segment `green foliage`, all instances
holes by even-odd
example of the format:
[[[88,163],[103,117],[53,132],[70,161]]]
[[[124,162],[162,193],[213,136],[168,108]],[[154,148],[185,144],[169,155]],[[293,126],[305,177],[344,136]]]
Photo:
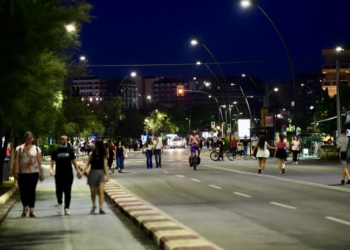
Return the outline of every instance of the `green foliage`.
[[[311,146],[311,142],[315,142],[318,141],[316,142],[322,141],[322,137],[319,135],[311,135],[313,136],[308,136],[302,137],[301,149],[302,148],[310,148]]]
[[[147,131],[151,132],[153,134],[156,132],[166,131],[167,132],[174,133],[178,131],[178,127],[173,123],[170,120],[170,119],[166,113],[159,111],[155,111],[151,113],[149,117],[147,117],[144,121],[144,130]]]
[[[339,154],[336,152],[326,152],[320,156],[321,161],[322,160],[326,160],[333,161],[339,160]]]
[[[36,134],[43,135],[52,134],[62,121],[61,109],[63,84],[67,74],[67,61],[70,61],[71,51],[79,47],[78,34],[81,22],[89,21],[89,11],[92,5],[86,4],[84,0],[70,1],[44,0],[28,0],[24,1],[14,0],[3,0],[0,5],[0,21],[2,28],[0,43],[0,82],[1,86],[0,101],[0,130],[10,129],[20,134],[27,130],[31,130]],[[77,30],[73,33],[67,33],[65,25],[74,23]]]

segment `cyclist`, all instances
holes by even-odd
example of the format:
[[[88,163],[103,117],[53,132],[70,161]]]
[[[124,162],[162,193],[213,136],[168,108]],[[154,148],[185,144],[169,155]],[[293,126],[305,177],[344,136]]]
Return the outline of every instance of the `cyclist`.
[[[197,130],[193,130],[191,135],[190,136],[189,144],[190,146],[190,154],[191,152],[190,160],[190,164],[192,167],[192,160],[195,154],[196,150],[198,151],[198,158],[200,154],[200,146],[199,148],[200,139],[196,131]]]

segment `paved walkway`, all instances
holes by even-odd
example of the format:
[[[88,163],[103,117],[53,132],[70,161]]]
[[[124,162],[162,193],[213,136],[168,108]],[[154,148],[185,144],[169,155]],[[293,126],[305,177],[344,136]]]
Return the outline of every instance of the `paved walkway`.
[[[49,175],[48,166],[45,166],[45,178],[44,182],[39,182],[37,188],[37,196],[35,208],[35,212],[36,218],[21,218],[22,209],[22,205],[19,197],[3,222],[0,227],[0,249],[48,249],[52,250],[57,249],[116,249],[125,250],[158,249],[153,242],[149,239],[135,226],[116,209],[108,204],[104,204],[105,215],[94,214],[90,214],[91,204],[89,188],[86,183],[86,176],[79,180],[75,177],[72,192],[72,199],[70,209],[71,215],[57,215],[54,178]]]

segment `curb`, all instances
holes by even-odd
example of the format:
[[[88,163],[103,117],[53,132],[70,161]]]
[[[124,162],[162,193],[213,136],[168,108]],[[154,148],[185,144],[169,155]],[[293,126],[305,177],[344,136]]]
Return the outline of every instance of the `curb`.
[[[14,184],[7,192],[0,197],[0,205],[2,205],[6,204],[6,203],[13,195],[18,189],[18,185],[16,184]]]
[[[111,182],[106,182],[105,187],[105,195],[110,201],[113,204],[127,217],[137,226],[152,240],[163,250],[219,250],[221,249],[188,229],[184,226],[163,214],[161,211],[156,210],[139,199],[119,187],[118,185]]]

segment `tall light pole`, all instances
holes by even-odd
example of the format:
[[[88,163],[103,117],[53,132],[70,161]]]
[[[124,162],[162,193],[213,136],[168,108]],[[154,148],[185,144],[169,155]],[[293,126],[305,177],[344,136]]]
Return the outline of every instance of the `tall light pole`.
[[[251,122],[252,124],[252,116],[250,106],[246,96],[241,86],[237,84],[231,83],[231,85],[235,86],[235,85],[239,87],[245,101],[249,112]]]
[[[188,129],[189,137],[191,133],[190,132],[191,129],[190,128],[191,125],[190,124],[191,119],[190,118],[186,118],[186,121],[187,119],[189,123],[187,124],[189,124],[188,127],[189,125]]]
[[[126,75],[117,88],[115,92],[114,97],[116,98],[117,91],[118,91],[124,82],[129,76],[134,77],[136,76],[136,72],[131,72],[130,74]]]
[[[336,100],[337,118],[337,134],[339,138],[341,131],[341,119],[340,102],[340,81],[339,62],[339,52],[343,51],[343,48],[339,47],[337,47],[336,50]]]
[[[293,101],[291,106],[294,106],[294,116],[295,134],[298,135],[297,126],[296,106],[296,102],[297,90],[295,82],[294,70],[293,65],[288,48],[281,34],[272,20],[263,9],[259,6],[255,0],[241,0],[241,5],[244,7],[250,7],[248,6],[253,5],[257,6],[260,11],[265,15],[272,25],[278,34],[282,42],[284,47],[289,61],[291,73],[292,75],[293,93],[293,97],[294,101]]]
[[[264,107],[269,107],[269,100],[268,102],[269,97],[273,91],[276,92],[278,91],[278,88],[275,88],[271,90],[268,94],[268,95],[265,96],[264,103]]]
[[[192,119],[192,110],[194,103],[195,100],[198,94],[199,93],[201,92],[196,92],[196,93],[192,101],[191,107],[190,110],[190,118],[188,119]],[[209,82],[204,82],[204,84],[200,87],[198,91],[200,91],[204,86],[208,87],[212,84]]]
[[[250,75],[242,74],[243,79],[244,77],[248,77],[252,82],[258,91],[258,92],[260,96],[261,100],[263,99],[262,94],[260,90],[257,86],[255,82],[252,78],[253,77],[248,76]]]
[[[204,47],[214,60],[217,65],[219,69],[225,84],[226,90],[226,102],[228,106],[230,103],[229,96],[229,92],[226,80],[220,65],[212,53],[204,43],[198,39],[193,39],[192,41],[191,39],[191,44],[194,45],[200,44]],[[231,120],[230,123],[231,125]]]

